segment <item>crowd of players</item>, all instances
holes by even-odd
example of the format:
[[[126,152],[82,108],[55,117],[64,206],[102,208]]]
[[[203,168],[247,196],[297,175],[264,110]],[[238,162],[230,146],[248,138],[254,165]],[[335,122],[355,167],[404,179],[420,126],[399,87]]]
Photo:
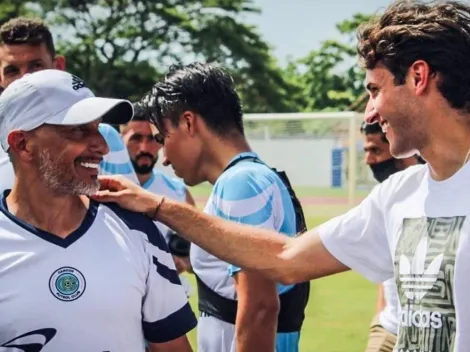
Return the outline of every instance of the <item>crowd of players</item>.
[[[470,305],[465,293],[470,283],[464,278],[470,263],[467,258],[469,193],[464,184],[469,175],[470,85],[470,6],[448,1],[434,4],[399,2],[390,6],[380,18],[359,31],[359,55],[366,70],[366,87],[370,95],[362,129],[367,163],[380,183],[356,208],[306,232],[302,209],[285,175],[268,166],[249,145],[244,135],[242,105],[231,77],[218,65],[197,63],[175,67],[139,102],[96,97],[79,77],[66,72],[66,59],[55,52],[51,32],[39,19],[15,18],[0,27],[0,83],[5,89],[0,97],[0,141],[4,154],[0,158],[0,350],[47,351],[192,351],[186,334],[198,324],[197,350],[206,352],[241,351],[298,351],[310,280],[351,269],[380,284],[377,314],[371,324],[367,351],[465,351],[470,339]],[[186,185],[193,186],[207,181],[214,186],[203,213],[197,209]],[[200,315],[198,322],[188,302],[192,289],[181,274],[186,271],[196,276]],[[169,178],[154,168],[160,148],[164,156],[163,164],[173,168],[178,178]]]

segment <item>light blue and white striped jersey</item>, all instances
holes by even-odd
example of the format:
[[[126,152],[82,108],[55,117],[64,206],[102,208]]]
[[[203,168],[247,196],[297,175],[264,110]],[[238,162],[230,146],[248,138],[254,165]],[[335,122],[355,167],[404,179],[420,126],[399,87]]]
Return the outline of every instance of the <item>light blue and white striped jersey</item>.
[[[174,177],[170,177],[166,175],[160,170],[154,169],[150,178],[141,186],[145,189],[155,194],[168,197],[170,199],[182,202],[186,202],[186,188],[184,182]],[[165,225],[159,222],[155,222],[157,226],[165,238],[168,243],[169,237],[169,228]]]
[[[184,202],[186,201],[186,189],[185,185],[183,181],[175,177],[171,177],[165,174],[161,171],[157,169],[153,169],[151,177],[142,186],[143,188],[148,190],[156,194],[167,196],[168,198]]]
[[[99,126],[99,130],[108,144],[109,149],[109,153],[103,157],[103,160],[100,165],[100,174],[105,175],[122,175],[136,183],[139,184],[138,179],[132,164],[125,144],[121,136],[117,130],[108,124],[101,123]]]
[[[207,213],[229,220],[262,228],[275,230],[287,236],[296,236],[296,224],[295,211],[288,190],[276,173],[266,165],[248,160],[242,160],[224,172],[217,180],[204,210]],[[192,243],[191,248],[191,261],[195,274],[210,288],[222,296],[231,299],[237,299],[236,292],[232,276],[241,269],[222,261]],[[291,334],[278,334],[276,352],[298,351],[297,345],[299,333],[295,332]],[[232,161],[249,156],[260,158],[255,152],[240,153]],[[294,286],[277,285],[279,294],[286,292]],[[219,324],[221,329],[226,324]]]

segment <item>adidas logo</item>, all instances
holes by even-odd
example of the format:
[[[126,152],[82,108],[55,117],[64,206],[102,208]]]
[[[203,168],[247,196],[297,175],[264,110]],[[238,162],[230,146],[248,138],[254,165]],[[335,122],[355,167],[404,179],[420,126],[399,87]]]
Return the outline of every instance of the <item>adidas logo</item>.
[[[427,268],[425,270],[425,264],[427,252],[428,239],[425,237],[420,240],[411,263],[406,256],[402,254],[400,257],[399,268],[399,279],[402,284],[401,286],[404,291],[405,296],[410,300],[419,301],[427,294],[428,290],[432,288],[437,280],[437,278],[444,255],[440,254],[434,258]]]
[[[410,327],[414,326],[420,328],[431,328],[438,329],[442,328],[443,324],[442,313],[437,311],[419,310],[413,310],[410,305],[406,305],[402,310],[400,314],[400,322],[402,327]]]
[[[85,83],[79,78],[77,76],[73,75],[72,76],[72,88],[75,90],[77,90],[81,88],[86,87]]]

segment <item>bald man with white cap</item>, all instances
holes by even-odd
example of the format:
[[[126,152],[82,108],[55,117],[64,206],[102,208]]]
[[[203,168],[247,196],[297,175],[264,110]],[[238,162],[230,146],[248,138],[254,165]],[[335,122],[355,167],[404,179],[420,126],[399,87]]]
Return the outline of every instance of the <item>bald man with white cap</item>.
[[[109,149],[98,128],[100,121],[117,124],[129,122],[133,115],[133,105],[125,100],[95,97],[80,78],[60,70],[44,70],[25,76],[9,85],[0,97],[0,144],[11,159],[15,175],[13,187],[5,191],[0,197],[0,312],[0,350],[11,348],[26,351],[39,351],[43,349],[53,352],[106,351],[145,351],[144,338],[149,342],[149,351],[192,351],[186,335],[197,323],[179,279],[165,241],[153,222],[140,214],[126,211],[115,205],[103,205],[91,200],[88,196],[98,191],[98,165]]]

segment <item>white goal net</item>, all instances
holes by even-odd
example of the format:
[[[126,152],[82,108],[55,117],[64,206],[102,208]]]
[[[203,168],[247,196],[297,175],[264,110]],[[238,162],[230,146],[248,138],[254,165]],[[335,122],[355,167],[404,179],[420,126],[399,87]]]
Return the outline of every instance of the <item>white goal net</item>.
[[[269,166],[286,171],[292,185],[304,205],[315,208],[314,214],[325,215],[332,215],[351,207],[359,201],[370,189],[375,182],[368,167],[364,163],[363,145],[360,130],[363,114],[355,112],[316,112],[314,113],[283,113],[261,114],[244,114],[244,121],[245,134],[251,146]],[[207,197],[209,185],[207,183],[205,191],[192,190],[197,195],[201,193],[201,204]],[[162,167],[160,161],[157,165],[163,172],[173,176],[173,171],[168,167]],[[334,209],[334,212],[324,213],[323,209]]]
[[[245,133],[253,149],[258,152],[263,160],[272,166],[286,171],[294,188],[300,196],[327,196],[331,194],[344,194],[350,207],[358,201],[356,196],[358,189],[368,188],[373,182],[368,168],[364,165],[363,147],[360,126],[364,115],[356,112],[317,112],[310,113],[244,114]]]

